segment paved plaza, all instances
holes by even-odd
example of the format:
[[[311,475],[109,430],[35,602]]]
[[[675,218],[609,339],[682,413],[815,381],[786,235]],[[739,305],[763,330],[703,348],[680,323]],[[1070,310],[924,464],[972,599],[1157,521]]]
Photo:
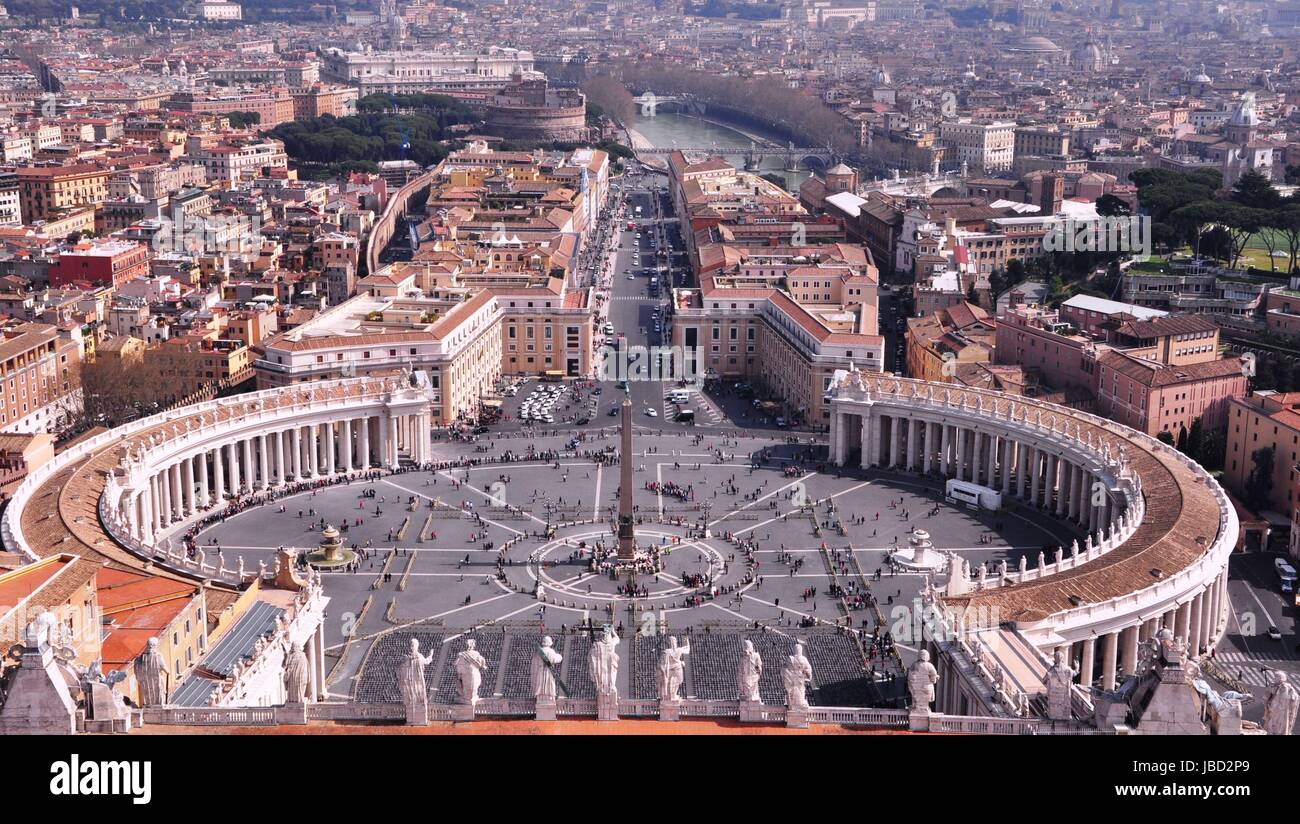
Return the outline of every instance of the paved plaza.
[[[1020,508],[985,514],[944,503],[939,481],[913,475],[839,470],[825,465],[825,446],[808,439],[712,430],[676,432],[636,427],[634,500],[639,546],[656,550],[661,569],[629,576],[592,571],[592,549],[615,545],[610,525],[618,492],[617,433],[613,428],[583,430],[573,449],[573,431],[550,435],[531,433],[434,444],[437,469],[404,471],[374,480],[334,485],[252,507],[206,529],[197,538],[210,558],[218,550],[227,563],[273,564],[277,549],[314,550],[324,524],[335,525],[362,557],[354,570],[323,573],[330,604],[325,625],[330,693],[366,701],[390,701],[395,683],[386,675],[414,636],[439,659],[427,674],[434,700],[451,701],[450,660],[470,636],[490,663],[483,695],[522,696],[529,657],[542,633],[553,635],[566,662],[561,674],[575,696],[591,689],[585,666],[589,627],[609,624],[619,628],[626,695],[652,697],[654,652],[667,634],[691,637],[686,693],[708,698],[733,689],[741,637],[754,639],[767,664],[765,691],[779,700],[779,659],[801,638],[814,664],[814,700],[875,702],[890,691],[850,688],[854,679],[885,681],[916,654],[913,615],[926,577],[890,570],[889,553],[906,545],[912,528],[927,530],[937,548],[992,567],[1004,558],[1013,569],[1023,554],[1032,566],[1046,546],[1067,545],[1076,535],[1054,518]],[[889,631],[902,660],[870,654],[864,671],[862,649]]]

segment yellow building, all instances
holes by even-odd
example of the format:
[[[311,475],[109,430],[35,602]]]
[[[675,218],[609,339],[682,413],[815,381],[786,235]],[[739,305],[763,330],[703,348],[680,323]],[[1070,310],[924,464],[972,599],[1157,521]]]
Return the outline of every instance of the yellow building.
[[[39,220],[46,220],[67,208],[101,203],[107,195],[108,170],[92,164],[79,164],[64,166],[36,167],[20,167],[17,171],[21,209],[24,223],[31,224]]]

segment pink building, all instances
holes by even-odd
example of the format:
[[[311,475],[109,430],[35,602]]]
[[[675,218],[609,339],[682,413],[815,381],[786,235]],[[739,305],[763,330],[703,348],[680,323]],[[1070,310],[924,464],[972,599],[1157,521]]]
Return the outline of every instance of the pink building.
[[[1245,397],[1248,384],[1238,357],[1174,366],[1138,358],[1116,350],[1108,350],[1097,359],[1097,410],[1099,414],[1153,436],[1166,431],[1176,440],[1182,429],[1189,429],[1198,417],[1204,427],[1217,428],[1226,425],[1228,404],[1231,399]]]
[[[1074,333],[1069,324],[1063,322],[1057,312],[1022,306],[1008,309],[1006,313],[998,318],[995,358],[997,364],[1012,364],[1038,370],[1044,382],[1057,391],[1076,388],[1095,393],[1096,384],[1091,353],[1094,345],[1089,338]]]

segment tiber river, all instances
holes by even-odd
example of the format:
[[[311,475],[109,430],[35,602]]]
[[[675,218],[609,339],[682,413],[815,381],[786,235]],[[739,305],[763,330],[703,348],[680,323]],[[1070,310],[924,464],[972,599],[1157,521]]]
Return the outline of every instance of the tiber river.
[[[697,148],[716,147],[718,152],[738,168],[744,169],[744,153],[752,144],[751,138],[733,128],[693,116],[674,113],[665,113],[643,118],[638,111],[631,121],[631,126],[656,148],[671,148],[676,147]],[[773,173],[786,179],[786,189],[796,194],[801,182],[811,175],[805,168],[793,173],[783,171],[784,156],[767,156],[760,159],[759,173]],[[728,148],[740,151],[727,152]]]

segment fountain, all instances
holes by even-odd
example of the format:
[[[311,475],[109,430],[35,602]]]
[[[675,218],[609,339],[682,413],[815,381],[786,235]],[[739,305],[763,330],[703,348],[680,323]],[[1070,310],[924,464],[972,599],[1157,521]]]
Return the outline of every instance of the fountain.
[[[894,563],[903,568],[916,571],[938,571],[944,568],[947,562],[944,556],[934,548],[928,531],[916,528],[909,539],[909,546],[898,551],[892,556]]]
[[[332,525],[327,525],[322,534],[317,551],[310,553],[308,557],[308,564],[317,569],[334,569],[344,567],[357,559],[357,553],[343,546],[340,532]]]

